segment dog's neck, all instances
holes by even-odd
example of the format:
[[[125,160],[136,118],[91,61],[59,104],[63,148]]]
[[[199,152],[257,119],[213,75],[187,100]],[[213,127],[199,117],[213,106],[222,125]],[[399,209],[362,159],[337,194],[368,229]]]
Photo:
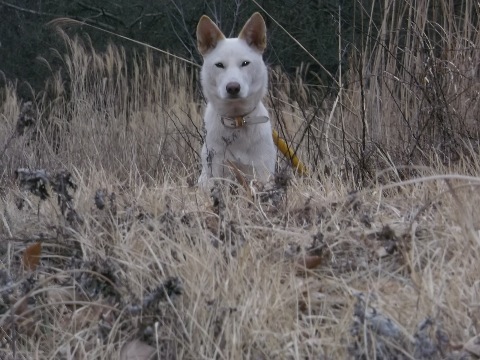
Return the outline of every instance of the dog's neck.
[[[258,104],[254,106],[252,110],[242,113],[237,113],[235,110],[231,109],[226,113],[222,114],[220,114],[221,117],[230,118],[242,117],[246,117],[254,114],[258,107]]]
[[[255,116],[254,113],[257,108],[256,106],[253,110],[242,115],[236,116],[232,116],[220,115],[220,119],[222,123],[225,127],[232,128],[239,128],[244,127],[250,125],[254,125],[269,122],[269,116]]]

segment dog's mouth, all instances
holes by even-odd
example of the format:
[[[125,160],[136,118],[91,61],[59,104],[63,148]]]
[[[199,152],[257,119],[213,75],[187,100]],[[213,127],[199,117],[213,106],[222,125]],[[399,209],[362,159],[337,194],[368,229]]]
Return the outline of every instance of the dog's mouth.
[[[235,95],[229,94],[228,94],[226,98],[228,100],[235,100],[242,99],[242,97],[238,94],[233,94]]]
[[[251,99],[240,96],[235,94],[224,97],[219,97],[215,99],[215,108],[220,115],[230,117],[242,116],[250,112],[257,104],[252,104]]]

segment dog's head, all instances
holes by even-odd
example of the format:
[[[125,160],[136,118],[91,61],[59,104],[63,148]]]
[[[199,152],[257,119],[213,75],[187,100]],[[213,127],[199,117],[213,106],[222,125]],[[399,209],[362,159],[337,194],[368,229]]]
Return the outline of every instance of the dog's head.
[[[245,24],[237,38],[231,38],[227,39],[214,22],[207,16],[202,16],[197,27],[197,47],[204,60],[201,74],[203,90],[207,98],[222,115],[238,116],[253,110],[265,94],[267,85],[268,74],[262,56],[266,46],[266,25],[260,13],[254,13]]]

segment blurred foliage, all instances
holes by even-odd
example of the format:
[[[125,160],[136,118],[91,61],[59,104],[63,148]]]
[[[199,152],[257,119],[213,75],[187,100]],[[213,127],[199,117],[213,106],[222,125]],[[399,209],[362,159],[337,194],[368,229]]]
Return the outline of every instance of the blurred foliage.
[[[20,80],[18,88],[22,97],[30,97],[32,92],[27,83],[36,91],[42,89],[47,76],[61,65],[52,48],[62,53],[64,45],[52,26],[47,25],[49,21],[62,17],[69,17],[154,46],[200,63],[201,59],[195,49],[195,33],[196,25],[201,14],[206,14],[216,21],[227,36],[235,36],[247,18],[255,11],[261,11],[254,2],[241,0],[233,1],[214,0],[206,1],[178,0],[166,1],[126,0],[106,1],[90,0],[74,1],[42,0],[33,2],[28,0],[1,0],[0,7],[2,18],[0,25],[0,69],[8,80]],[[339,0],[311,1],[287,0],[283,1],[265,0],[258,3],[261,7],[299,42],[331,73],[335,73],[338,66],[338,22],[340,17],[343,38],[349,41],[355,39],[355,32],[362,33],[361,27],[354,27],[356,13],[369,14],[372,0],[363,1],[361,7],[356,0]],[[265,58],[270,65],[278,66],[291,73],[302,64],[313,64],[303,67],[310,81],[329,80],[324,71],[268,16],[264,13],[269,33],[269,46]],[[77,33],[88,37],[96,49],[101,50],[111,41],[124,46],[129,52],[140,46],[89,27],[69,26],[66,30],[72,34]],[[47,62],[38,60],[43,57]],[[318,76],[311,76],[314,71]]]

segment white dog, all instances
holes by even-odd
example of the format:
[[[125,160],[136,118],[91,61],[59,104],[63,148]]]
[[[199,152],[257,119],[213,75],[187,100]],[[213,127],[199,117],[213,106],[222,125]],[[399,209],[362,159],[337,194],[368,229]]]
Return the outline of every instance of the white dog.
[[[216,25],[205,15],[201,17],[197,27],[197,46],[204,60],[201,72],[201,82],[204,93],[208,102],[204,117],[205,121],[206,137],[202,150],[202,172],[198,181],[200,186],[207,188],[212,178],[233,178],[232,167],[239,169],[250,179],[255,178],[262,182],[266,182],[275,169],[276,157],[276,150],[273,142],[271,125],[267,111],[261,100],[267,92],[268,74],[262,55],[266,45],[266,28],[264,20],[259,13],[254,13],[246,23],[237,38],[226,38]]]

